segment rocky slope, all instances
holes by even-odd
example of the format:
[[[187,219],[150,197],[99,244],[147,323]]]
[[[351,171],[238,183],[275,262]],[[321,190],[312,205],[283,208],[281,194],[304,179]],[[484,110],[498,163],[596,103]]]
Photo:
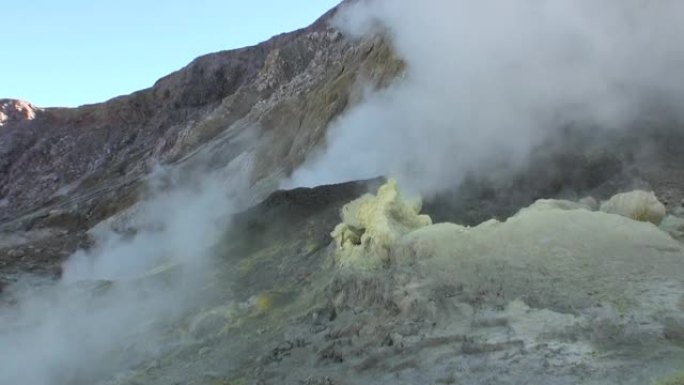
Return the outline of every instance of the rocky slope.
[[[56,108],[36,109],[20,102],[3,102],[3,115],[10,114],[1,131],[0,199],[3,203],[0,219],[5,222],[32,214],[44,208],[66,208],[81,205],[77,213],[90,224],[111,213],[107,206],[124,207],[132,189],[150,169],[153,163],[176,163],[195,154],[202,147],[214,142],[222,156],[211,166],[220,167],[242,152],[249,151],[255,158],[251,178],[254,182],[278,173],[291,171],[311,148],[321,141],[326,124],[360,97],[354,87],[356,79],[362,78],[379,87],[386,85],[401,71],[402,64],[392,53],[388,41],[378,36],[355,42],[349,41],[327,23],[337,10],[332,10],[308,28],[275,37],[259,45],[200,57],[184,68],[159,80],[151,88],[102,103],[72,109]],[[250,141],[247,146],[238,141],[247,131]]]
[[[0,99],[0,126],[4,125],[8,123],[34,119],[38,110],[35,106],[25,101],[9,99]]]
[[[151,329],[132,328],[122,335],[127,354],[116,351],[94,351],[94,358],[65,359],[74,352],[60,350],[61,367],[29,376],[19,368],[0,373],[5,381],[34,380],[38,383],[166,384],[172,382],[195,384],[403,384],[428,383],[505,384],[535,383],[554,384],[655,384],[682,369],[684,331],[682,273],[683,245],[653,224],[599,211],[583,202],[541,200],[504,221],[490,221],[470,228],[450,223],[431,225],[424,223],[416,230],[400,225],[419,212],[396,210],[406,206],[395,184],[386,185],[375,195],[361,198],[375,206],[361,216],[362,205],[350,203],[366,191],[374,192],[381,180],[278,192],[256,207],[235,216],[235,222],[221,238],[212,261],[211,274],[203,275],[199,294],[172,323],[168,318],[144,318]],[[351,224],[358,217],[357,230],[370,234],[370,241],[388,248],[381,265],[348,258],[345,249],[330,243],[329,232],[341,221]],[[131,284],[117,280],[81,282],[49,288],[48,298],[76,299],[74,291],[86,296],[90,311],[114,299]],[[157,285],[172,292],[188,264],[176,264],[158,269],[134,282],[135,295],[148,295]],[[30,362],[42,369],[57,357],[37,355]],[[5,362],[23,362],[21,356],[0,353]],[[72,315],[57,313],[51,321],[73,320]],[[11,330],[13,320],[0,311],[0,317]],[[114,372],[109,365],[127,365],[130,370]],[[49,382],[39,382],[40,375],[49,375]],[[66,323],[60,333],[73,332]],[[148,358],[130,362],[138,354]],[[399,232],[389,239],[382,233]],[[142,354],[150,343],[152,353]]]
[[[0,264],[11,270],[18,263],[30,268],[35,257],[56,265],[82,243],[57,240],[63,232],[82,232],[107,217],[133,204],[145,193],[145,179],[157,164],[207,170],[221,169],[237,158],[257,196],[265,196],[277,186],[277,178],[299,165],[310,150],[323,142],[325,129],[329,122],[362,97],[358,81],[384,88],[402,71],[403,63],[393,54],[389,41],[378,34],[356,42],[346,39],[328,23],[338,9],[333,9],[308,28],[277,36],[257,46],[212,54],[198,58],[184,68],[157,81],[153,87],[103,103],[70,109],[58,108],[37,109],[15,101],[2,102],[3,114],[9,117],[0,128],[0,229],[4,234],[48,228],[37,235],[27,234],[23,238],[36,239],[38,245],[29,250],[28,244],[0,243]],[[67,247],[50,247],[55,241]]]

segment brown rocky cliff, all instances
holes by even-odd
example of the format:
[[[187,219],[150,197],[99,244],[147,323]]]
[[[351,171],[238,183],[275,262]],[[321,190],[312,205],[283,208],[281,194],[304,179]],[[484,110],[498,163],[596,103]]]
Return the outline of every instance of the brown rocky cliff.
[[[185,162],[201,153],[200,149],[212,146],[211,167],[221,167],[248,149],[253,155],[254,162],[251,180],[255,183],[289,172],[304,160],[307,153],[322,142],[328,123],[358,98],[358,80],[362,78],[377,87],[386,86],[403,68],[402,62],[394,56],[386,39],[376,36],[360,41],[350,41],[327,23],[338,9],[333,9],[309,27],[290,33],[277,36],[259,45],[199,57],[186,67],[159,80],[151,88],[101,103],[73,108],[48,108],[36,113],[32,108],[26,116],[34,119],[9,119],[0,131],[0,225],[9,231],[57,224],[72,227],[85,228],[135,202],[141,182],[154,163],[167,164]],[[235,139],[246,134],[259,140],[250,142],[250,149]]]

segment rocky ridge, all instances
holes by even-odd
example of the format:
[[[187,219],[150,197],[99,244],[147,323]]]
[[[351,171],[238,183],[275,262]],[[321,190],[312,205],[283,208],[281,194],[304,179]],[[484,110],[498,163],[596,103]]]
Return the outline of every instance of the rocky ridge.
[[[239,170],[253,190],[254,204],[274,190],[281,176],[292,171],[312,149],[323,144],[328,123],[362,98],[360,83],[385,88],[403,69],[403,63],[393,52],[389,40],[381,34],[350,41],[328,23],[339,8],[334,8],[309,27],[277,36],[259,45],[201,56],[184,68],[157,81],[151,88],[101,103],[73,108],[32,108],[27,104],[5,102],[6,108],[25,112],[12,114],[0,130],[0,233],[7,237],[18,232],[45,245],[29,248],[31,242],[9,247],[0,242],[0,263],[5,271],[26,270],[30,260],[38,258],[46,262],[35,265],[54,271],[64,258],[84,243],[45,234],[79,233],[70,239],[84,239],[86,230],[106,218],[131,206],[146,195],[148,174],[159,165],[205,173],[221,170],[232,163],[230,170]],[[60,244],[57,254],[51,244]],[[22,116],[31,119],[13,119]]]
[[[47,108],[38,110],[14,103],[29,119],[7,121],[0,132],[0,179],[1,223],[41,215],[47,210],[67,210],[91,225],[130,203],[145,176],[155,164],[177,164],[202,155],[211,159],[209,167],[220,168],[245,151],[254,157],[250,178],[253,183],[277,174],[289,172],[301,162],[308,151],[323,141],[326,124],[361,97],[356,85],[357,78],[379,87],[386,86],[402,69],[401,61],[395,57],[387,39],[377,35],[361,41],[349,41],[327,23],[338,9],[333,9],[308,28],[280,35],[256,46],[211,54],[198,58],[184,68],[161,79],[151,88],[101,103],[73,108]]]

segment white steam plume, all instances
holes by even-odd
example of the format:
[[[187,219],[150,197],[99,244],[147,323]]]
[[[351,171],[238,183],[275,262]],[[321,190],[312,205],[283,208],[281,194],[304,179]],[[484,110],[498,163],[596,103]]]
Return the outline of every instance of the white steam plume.
[[[308,186],[383,175],[394,175],[410,188],[425,193],[435,192],[456,185],[467,173],[522,163],[532,147],[566,124],[579,124],[610,129],[628,125],[655,103],[662,109],[681,109],[684,92],[684,27],[684,2],[675,0],[425,0],[377,0],[356,2],[341,11],[334,23],[352,38],[372,32],[380,25],[388,31],[398,53],[407,63],[407,74],[388,89],[368,95],[362,104],[352,109],[332,125],[328,133],[326,150],[308,160],[283,186]]]
[[[230,192],[239,193],[244,187],[237,173],[230,179],[222,178],[216,173],[198,177],[187,183],[158,189],[151,182],[154,191],[149,199],[139,204],[129,220],[138,231],[134,235],[119,234],[106,222],[95,228],[96,246],[92,250],[76,252],[65,264],[63,276],[59,282],[40,287],[29,281],[11,288],[16,305],[0,307],[0,384],[52,385],[98,383],[184,342],[173,334],[173,328],[187,312],[202,305],[206,299],[203,290],[212,271],[213,249],[227,225],[226,221],[235,206]],[[152,182],[168,179],[168,171],[161,171],[153,178]],[[248,169],[239,157],[234,168]],[[155,275],[155,270],[164,272]]]

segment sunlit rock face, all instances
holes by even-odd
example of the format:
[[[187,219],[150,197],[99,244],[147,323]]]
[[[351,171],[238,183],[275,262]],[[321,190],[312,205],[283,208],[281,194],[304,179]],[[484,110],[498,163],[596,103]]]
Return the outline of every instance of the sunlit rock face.
[[[31,120],[35,118],[38,108],[27,102],[26,101],[10,99],[0,99],[0,126],[1,126],[8,122],[13,121]]]

